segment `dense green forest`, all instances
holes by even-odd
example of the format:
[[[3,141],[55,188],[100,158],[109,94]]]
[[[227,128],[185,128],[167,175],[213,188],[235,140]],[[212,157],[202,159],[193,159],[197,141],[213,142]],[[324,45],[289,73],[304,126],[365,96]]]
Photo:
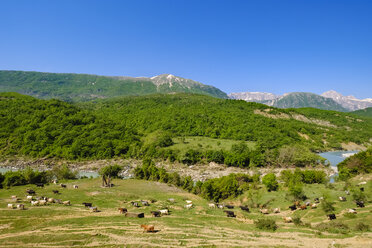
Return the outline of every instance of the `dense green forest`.
[[[372,107],[364,109],[363,109],[352,112],[354,114],[360,116],[368,117],[372,117]]]
[[[93,99],[107,98],[119,96],[144,95],[158,93],[183,92],[202,94],[222,98],[227,98],[227,94],[214,87],[194,82],[191,87],[186,87],[176,82],[172,82],[172,85],[166,84],[157,86],[148,78],[114,77],[84,74],[62,73],[49,73],[37,72],[15,71],[6,71],[0,70],[0,92],[16,92],[32,96],[43,99],[49,99],[54,98],[66,101],[85,101]]]
[[[312,109],[278,109],[255,103],[248,103],[243,101],[219,99],[202,95],[182,94],[163,94],[102,100],[76,104],[72,104],[56,100],[41,100],[15,93],[0,93],[0,155],[24,155],[32,157],[53,157],[67,159],[99,159],[117,157],[143,158],[148,157],[193,164],[202,161],[213,161],[231,166],[262,166],[268,164],[283,166],[292,165],[302,166],[319,163],[320,158],[312,152],[336,149],[341,149],[341,142],[353,142],[363,144],[368,143],[372,133],[372,123],[369,118],[359,117],[344,113]],[[187,136],[201,136],[219,139],[222,143],[225,139],[241,141],[234,144],[228,149],[205,148],[182,151],[172,148],[175,139],[181,140]],[[253,147],[246,144],[255,144]]]

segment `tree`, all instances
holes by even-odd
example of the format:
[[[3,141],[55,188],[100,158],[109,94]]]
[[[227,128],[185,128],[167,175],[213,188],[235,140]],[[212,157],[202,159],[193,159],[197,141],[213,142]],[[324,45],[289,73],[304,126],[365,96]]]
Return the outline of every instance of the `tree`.
[[[276,191],[278,189],[279,185],[276,179],[276,177],[274,173],[269,173],[263,177],[262,182],[266,187],[269,192],[272,191]]]
[[[103,167],[99,172],[99,173],[102,177],[102,186],[105,187],[112,187],[111,180],[111,178],[117,178],[118,176],[118,175],[122,169],[122,167],[118,165],[110,165]]]

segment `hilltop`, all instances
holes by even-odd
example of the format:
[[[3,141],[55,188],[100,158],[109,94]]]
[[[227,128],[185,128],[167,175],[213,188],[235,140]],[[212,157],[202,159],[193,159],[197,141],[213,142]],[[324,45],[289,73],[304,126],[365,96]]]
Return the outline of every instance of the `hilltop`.
[[[164,74],[150,78],[142,77],[117,77],[103,76],[84,74],[62,73],[29,72],[25,71],[0,71],[0,92],[16,92],[32,96],[43,99],[49,99],[54,98],[66,101],[83,101],[121,96],[142,95],[158,93],[172,93],[181,92],[202,94],[220,98],[228,98],[226,94],[217,88],[188,79],[186,79],[169,74]]]

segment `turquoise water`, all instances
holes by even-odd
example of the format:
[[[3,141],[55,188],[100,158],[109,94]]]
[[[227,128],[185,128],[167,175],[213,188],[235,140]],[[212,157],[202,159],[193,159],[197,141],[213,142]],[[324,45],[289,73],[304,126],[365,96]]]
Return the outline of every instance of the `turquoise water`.
[[[332,168],[335,172],[335,173],[332,177],[331,175],[330,182],[333,183],[334,181],[334,177],[338,175],[337,170],[337,165],[346,159],[348,157],[341,156],[344,154],[354,154],[358,152],[359,151],[333,151],[335,152],[330,152],[320,153],[319,155],[324,158],[327,159]]]

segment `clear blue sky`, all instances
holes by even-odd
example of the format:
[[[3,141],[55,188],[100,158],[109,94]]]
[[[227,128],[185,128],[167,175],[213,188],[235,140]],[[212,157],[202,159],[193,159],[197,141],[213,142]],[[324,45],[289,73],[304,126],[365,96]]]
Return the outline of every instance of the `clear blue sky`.
[[[332,89],[336,90],[343,94],[352,94],[359,98],[372,97],[372,1],[363,0],[258,0],[254,1],[214,0],[136,0],[126,1],[103,0],[99,1],[89,0],[33,1],[1,0],[0,5],[0,69],[86,73],[104,75],[153,76],[158,74],[169,73],[215,86],[228,93],[243,91],[265,91],[279,94],[294,91],[304,91],[318,93]]]

